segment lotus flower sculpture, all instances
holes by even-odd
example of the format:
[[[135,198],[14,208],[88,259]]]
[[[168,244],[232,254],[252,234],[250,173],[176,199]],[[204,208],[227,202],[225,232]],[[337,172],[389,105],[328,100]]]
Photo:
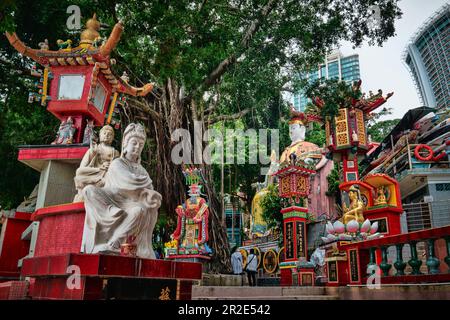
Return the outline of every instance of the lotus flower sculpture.
[[[345,225],[341,221],[337,220],[333,224],[329,221],[327,222],[326,227],[327,237],[321,237],[322,241],[326,244],[336,241],[356,241],[369,240],[378,238],[383,236],[378,232],[378,222],[371,223],[369,219],[367,219],[361,224],[356,221],[357,220],[352,220]]]
[[[361,224],[360,232],[363,233],[367,233],[370,229],[371,227],[370,220],[366,219],[362,225]]]

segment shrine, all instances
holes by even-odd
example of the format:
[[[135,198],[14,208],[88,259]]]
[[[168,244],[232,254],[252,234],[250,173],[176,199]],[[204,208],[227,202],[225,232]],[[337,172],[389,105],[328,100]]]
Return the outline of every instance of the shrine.
[[[127,76],[117,77],[112,70],[115,60],[109,57],[119,41],[124,27],[118,22],[107,39],[99,35],[100,23],[95,15],[86,22],[86,28],[81,34],[78,46],[72,46],[72,40],[58,41],[58,51],[50,50],[48,44],[40,49],[31,49],[21,42],[15,33],[6,33],[7,39],[17,51],[44,67],[42,72],[34,71],[41,79],[41,89],[38,95],[30,93],[30,101],[38,101],[62,122],[52,145],[20,146],[18,160],[40,172],[40,180],[34,212],[16,212],[15,216],[7,219],[2,232],[4,249],[0,262],[0,274],[9,276],[12,281],[3,290],[13,291],[23,287],[21,294],[32,299],[190,299],[192,282],[201,279],[202,266],[198,263],[155,259],[151,241],[161,202],[161,195],[153,189],[151,180],[144,168],[140,165],[140,154],[146,141],[145,128],[138,124],[130,124],[125,130],[120,153],[110,146],[114,139],[114,129],[110,124],[117,128],[120,123],[114,119],[115,108],[122,106],[125,99],[122,95],[144,96],[152,91],[153,85],[149,83],[140,88],[129,85]],[[81,279],[76,287],[68,285],[71,274],[76,271]],[[18,243],[14,254],[9,253],[9,241]],[[94,136],[93,128],[103,125],[99,139]],[[104,203],[106,195],[112,202]],[[25,242],[20,239],[32,239]]]
[[[183,172],[186,182],[189,187],[188,195],[189,197],[183,205],[179,205],[176,210],[177,216],[177,227],[171,236],[172,241],[167,243],[165,249],[167,258],[176,260],[200,262],[209,260],[212,251],[208,245],[208,220],[209,214],[208,205],[205,199],[201,195],[201,184],[203,177],[200,169],[193,167],[184,167]]]
[[[343,25],[335,31],[325,27],[321,36],[302,41],[273,22],[284,15],[302,27],[302,13],[297,17],[289,16],[288,6],[270,0],[264,5],[241,3],[238,10],[231,5],[216,12],[207,1],[181,6],[192,11],[192,21],[176,21],[182,9],[150,4],[143,15],[138,3],[118,3],[112,8],[99,8],[76,28],[43,36],[17,23],[17,33],[5,31],[6,45],[17,57],[6,50],[0,66],[24,67],[17,74],[27,77],[17,86],[16,76],[1,93],[0,107],[17,112],[2,94],[18,86],[12,103],[34,105],[33,121],[43,114],[57,121],[52,127],[41,121],[46,134],[29,134],[37,139],[11,139],[8,152],[19,169],[4,175],[14,184],[25,165],[33,174],[3,199],[7,209],[0,207],[0,300],[167,300],[250,299],[263,301],[273,299],[374,299],[439,297],[450,298],[450,199],[450,124],[448,108],[420,107],[409,111],[372,141],[380,110],[394,93],[363,93],[356,56],[346,57],[328,50],[344,36],[358,42],[368,35]],[[316,43],[328,52],[325,61],[303,79],[293,79],[321,51]],[[291,105],[280,92],[297,90],[297,80],[310,82]],[[183,306],[178,314],[209,314],[215,310],[206,308]],[[212,11],[217,18],[212,32],[197,22]],[[388,25],[374,40],[383,42],[393,30]],[[402,14],[391,6],[383,9],[383,18]],[[273,39],[290,44],[272,51]],[[226,34],[229,20],[239,22],[231,34]],[[268,139],[261,134],[267,129],[278,131]],[[361,18],[348,11],[342,20]],[[237,11],[252,13],[240,22]],[[248,71],[261,71],[248,83]],[[163,16],[152,25],[145,18]],[[6,138],[22,133],[14,127]],[[21,114],[19,121],[36,126]],[[323,26],[314,19],[305,19],[312,25]],[[282,74],[288,64],[294,74]],[[264,60],[256,48],[263,44]],[[286,52],[298,46],[301,54]],[[281,70],[272,83],[269,76]],[[0,122],[10,126],[8,116]],[[31,192],[22,202],[23,191]],[[353,71],[350,80],[344,69]],[[176,23],[159,28],[169,20]],[[330,13],[330,7],[317,14]]]

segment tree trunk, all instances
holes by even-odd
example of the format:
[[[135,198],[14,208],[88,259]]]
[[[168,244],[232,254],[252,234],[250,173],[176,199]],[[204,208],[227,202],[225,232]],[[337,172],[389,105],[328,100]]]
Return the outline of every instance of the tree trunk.
[[[182,128],[189,130],[191,134],[191,143],[193,147],[194,120],[201,121],[204,133],[206,129],[204,119],[197,119],[197,113],[195,101],[183,102],[180,98],[180,88],[174,80],[168,79],[157,98],[151,96],[144,101],[130,99],[128,108],[122,110],[122,125],[124,129],[129,122],[138,121],[145,123],[147,130],[147,135],[150,145],[148,152],[148,161],[143,164],[151,175],[155,189],[162,194],[163,198],[162,210],[166,211],[171,228],[169,234],[175,230],[177,222],[175,208],[187,199],[186,190],[181,165],[174,164],[171,158],[171,151],[176,142],[171,142],[171,135],[174,130]],[[196,165],[202,169],[205,179],[203,190],[206,195],[210,211],[209,226],[209,239],[208,243],[213,250],[213,256],[208,266],[209,271],[214,273],[231,271],[230,254],[227,235],[225,227],[221,225],[220,203],[213,186],[212,168],[206,164]]]

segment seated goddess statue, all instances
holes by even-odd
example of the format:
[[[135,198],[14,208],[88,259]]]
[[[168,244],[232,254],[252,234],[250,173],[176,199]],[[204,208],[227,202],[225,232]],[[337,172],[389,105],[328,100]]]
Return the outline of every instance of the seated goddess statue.
[[[85,154],[81,162],[79,167],[76,171],[76,175],[74,179],[76,188],[79,192],[75,195],[74,202],[84,201],[81,192],[86,185],[94,185],[101,188],[104,184],[105,175],[112,160],[113,160],[119,156],[118,151],[114,149],[111,145],[114,139],[114,130],[110,125],[105,125],[100,131],[100,145],[92,141],[90,148]]]
[[[153,190],[152,181],[147,172],[140,163],[142,150],[146,140],[145,128],[139,124],[132,123],[125,130],[122,143],[122,152],[120,157],[112,161],[106,174],[103,187],[88,185],[82,191],[85,203],[86,215],[81,252],[87,253],[110,252],[119,253],[122,243],[129,243],[132,238],[136,247],[136,255],[142,258],[148,258],[155,259],[155,254],[152,247],[152,236],[162,198],[160,194]]]
[[[352,220],[356,220],[359,224],[364,222],[363,210],[364,212],[364,204],[361,198],[360,191],[354,184],[349,189],[348,196],[349,194],[350,204],[348,208],[343,202],[343,209],[344,213],[342,219],[342,223],[346,224]]]

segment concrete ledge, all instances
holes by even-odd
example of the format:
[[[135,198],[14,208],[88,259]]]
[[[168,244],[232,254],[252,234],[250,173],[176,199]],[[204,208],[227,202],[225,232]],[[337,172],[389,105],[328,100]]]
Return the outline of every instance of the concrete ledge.
[[[192,300],[226,300],[230,299],[255,300],[261,299],[262,300],[439,300],[450,300],[450,283],[444,283],[442,284],[414,284],[392,285],[381,285],[381,289],[370,289],[365,286],[327,287],[249,287],[227,286],[192,286]]]
[[[339,296],[341,300],[450,300],[450,283],[445,283],[441,284],[414,284],[392,285],[381,285],[381,289],[370,289],[365,286],[331,287],[327,287],[326,291],[328,295],[335,295]]]
[[[227,286],[236,286],[241,287],[241,286],[246,284],[246,276],[244,275],[237,275],[215,274],[208,274],[204,273],[203,272],[201,285],[204,286],[209,286],[213,287],[218,286],[222,287]]]

